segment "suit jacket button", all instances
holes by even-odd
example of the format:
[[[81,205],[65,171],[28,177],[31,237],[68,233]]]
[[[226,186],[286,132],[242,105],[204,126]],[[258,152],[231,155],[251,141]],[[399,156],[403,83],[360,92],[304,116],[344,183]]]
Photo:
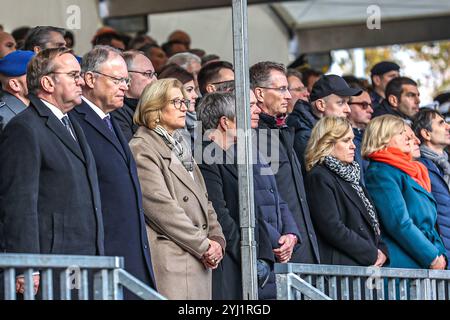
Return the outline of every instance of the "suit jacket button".
[[[204,224],[202,226],[203,230],[206,230],[207,226],[208,225]]]
[[[183,199],[184,202],[187,202],[189,200],[188,196],[184,196]]]
[[[146,249],[149,247],[145,244],[144,247]]]
[[[274,190],[271,188],[269,191],[272,193],[274,193]]]

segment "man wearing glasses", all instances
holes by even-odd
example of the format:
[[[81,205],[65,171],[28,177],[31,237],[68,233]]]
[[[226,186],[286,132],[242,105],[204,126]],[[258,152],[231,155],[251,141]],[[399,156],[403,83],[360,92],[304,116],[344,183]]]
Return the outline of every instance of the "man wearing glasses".
[[[363,90],[359,96],[351,96],[348,104],[351,111],[348,117],[348,119],[351,123],[354,135],[354,139],[353,141],[356,147],[355,152],[355,161],[357,161],[360,166],[361,170],[361,177],[360,181],[364,186],[364,173],[368,166],[369,162],[366,160],[362,159],[361,152],[361,146],[363,134],[365,129],[370,121],[372,117],[373,110],[371,97],[367,91]],[[360,89],[357,85],[352,85],[352,87]]]
[[[157,73],[156,73],[152,63],[142,52],[135,50],[123,52],[123,57],[126,63],[128,71],[128,75],[131,81],[128,89],[125,93],[125,95],[123,107],[116,110],[111,113],[112,116],[116,121],[120,127],[127,141],[130,141],[137,129],[137,125],[133,124],[133,116],[137,106],[140,97],[145,87],[152,82],[157,79]]]
[[[298,71],[294,69],[287,69],[287,77],[289,85],[289,91],[292,97],[293,98],[289,101],[288,108],[288,114],[291,114],[296,108],[298,109],[303,107],[302,104],[305,103],[309,103],[310,94],[302,80],[302,74]],[[287,126],[290,126],[289,122]],[[296,104],[299,103],[299,105]]]
[[[71,50],[64,48],[54,48],[40,51],[28,64],[27,76],[30,104],[26,109],[12,119],[5,128],[0,139],[0,223],[2,227],[0,233],[0,252],[44,254],[104,255],[104,238],[101,205],[94,158],[82,130],[75,119],[67,114],[73,107],[81,102],[81,87],[84,83],[80,76],[80,66]],[[18,276],[16,283],[17,292],[24,293],[23,277]],[[39,275],[34,275],[34,288],[36,293],[39,285]],[[59,277],[54,277],[54,288],[59,288]],[[59,290],[55,290],[55,299],[59,299]]]
[[[293,148],[294,140],[293,133],[284,121],[289,101],[292,97],[289,92],[285,66],[274,62],[260,62],[250,67],[250,85],[255,94],[258,106],[261,110],[257,133],[258,143],[257,148],[261,155],[266,158],[274,174],[280,196],[287,203],[301,235],[292,255],[291,262],[302,263],[319,263],[320,260],[317,241],[306,198],[301,167]],[[279,243],[282,247],[295,243],[291,237],[286,237]],[[273,193],[274,189],[269,191]]]
[[[108,46],[96,46],[83,57],[81,67],[85,84],[83,88],[83,102],[74,109],[71,113],[79,122],[85,134],[94,156],[97,167],[105,234],[105,254],[109,256],[123,256],[125,260],[125,269],[147,285],[155,287],[154,283],[149,246],[145,226],[142,204],[142,199],[136,166],[127,141],[110,113],[122,107],[125,94],[129,89],[130,81],[126,64],[119,50]],[[124,299],[132,299],[137,298],[125,289]]]

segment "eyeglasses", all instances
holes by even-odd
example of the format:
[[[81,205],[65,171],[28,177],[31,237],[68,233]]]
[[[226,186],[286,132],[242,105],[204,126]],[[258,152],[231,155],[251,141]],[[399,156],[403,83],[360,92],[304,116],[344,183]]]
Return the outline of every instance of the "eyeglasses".
[[[284,86],[280,87],[263,87],[259,86],[259,88],[275,90],[282,94],[284,94],[289,91],[288,87]]]
[[[299,87],[297,88],[288,88],[289,91],[295,91],[301,93],[307,91],[307,87]]]
[[[372,107],[372,104],[364,101],[365,102],[350,102],[347,104],[352,105],[358,105],[363,109],[365,110],[369,108],[370,107]]]
[[[186,99],[173,99],[168,101],[173,104],[176,109],[180,110],[182,106],[183,103],[186,107],[188,109],[190,105],[190,100]]]
[[[157,77],[157,73],[152,71],[148,71],[144,72],[140,71],[131,70],[127,71],[133,73],[138,73],[143,75],[144,76],[149,79],[152,79],[153,77]]]
[[[92,71],[90,72],[96,73],[109,78],[112,80],[115,85],[120,85],[122,82],[128,86],[131,84],[131,79],[129,78],[120,78],[112,76],[96,71]]]
[[[80,72],[75,71],[67,72],[61,72],[53,71],[48,73],[49,74],[63,74],[67,75],[75,81],[73,82],[78,82],[80,80],[81,76]]]

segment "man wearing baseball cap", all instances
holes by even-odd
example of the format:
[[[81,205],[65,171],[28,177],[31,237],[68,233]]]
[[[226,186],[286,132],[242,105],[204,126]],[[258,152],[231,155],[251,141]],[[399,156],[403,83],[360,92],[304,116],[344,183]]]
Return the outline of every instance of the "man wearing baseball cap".
[[[382,101],[386,98],[385,93],[386,87],[390,80],[400,76],[399,72],[400,66],[394,62],[388,61],[383,61],[374,65],[371,70],[371,78],[373,90],[370,94],[374,110],[381,105]]]
[[[298,120],[300,125],[296,129],[294,148],[298,157],[302,163],[302,168],[304,171],[304,153],[313,128],[317,121],[324,116],[335,116],[347,118],[351,111],[348,102],[350,97],[360,95],[363,90],[356,88],[351,88],[343,78],[337,75],[330,74],[321,76],[313,86],[310,97],[311,105],[307,105],[308,107],[303,109],[301,115]]]
[[[3,89],[0,94],[0,133],[6,124],[16,115],[25,109],[29,103],[29,101],[27,97],[28,93],[26,79],[27,64],[35,54],[31,51],[26,51],[18,50],[8,54],[2,59],[0,59],[0,82]]]

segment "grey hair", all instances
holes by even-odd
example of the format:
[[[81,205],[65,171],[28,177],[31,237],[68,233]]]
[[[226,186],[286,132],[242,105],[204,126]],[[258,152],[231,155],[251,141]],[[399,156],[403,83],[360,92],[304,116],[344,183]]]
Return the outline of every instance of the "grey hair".
[[[83,56],[81,65],[81,69],[82,73],[90,71],[98,71],[100,67],[104,62],[108,60],[110,54],[115,54],[121,56],[123,56],[122,52],[119,50],[110,46],[104,45],[97,45],[90,51]]]
[[[26,37],[24,44],[24,50],[33,51],[36,46],[41,48],[42,50],[46,49],[46,45],[50,40],[50,36],[51,32],[55,32],[61,34],[63,37],[65,33],[65,29],[51,26],[37,26],[29,30]]]
[[[296,77],[301,81],[303,82],[303,76],[301,72],[295,69],[291,68],[287,69],[287,77],[291,77],[292,76]]]
[[[273,70],[278,71],[286,75],[286,69],[284,65],[279,63],[268,61],[263,61],[265,62],[260,62],[253,65],[250,69],[250,85],[252,90],[256,88],[256,87],[269,86],[271,85],[271,71]]]
[[[204,130],[216,129],[218,126],[221,117],[225,116],[227,118],[233,120],[235,119],[235,101],[233,93],[224,93],[214,92],[205,95],[202,99],[200,103],[197,108],[197,118],[201,121]]]
[[[133,68],[133,64],[135,59],[138,55],[142,55],[145,56],[144,52],[135,49],[131,49],[122,53],[122,56],[126,63],[128,71],[129,70]]]
[[[175,63],[184,69],[187,69],[188,67],[193,61],[198,63],[201,64],[201,60],[197,55],[187,52],[181,52],[183,53],[178,53],[174,55],[169,58],[167,64]]]

